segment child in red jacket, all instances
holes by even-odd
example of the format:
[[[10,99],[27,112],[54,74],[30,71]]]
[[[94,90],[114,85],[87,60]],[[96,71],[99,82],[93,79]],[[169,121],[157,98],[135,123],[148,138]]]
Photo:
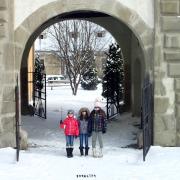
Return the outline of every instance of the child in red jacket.
[[[62,121],[61,119],[60,124],[60,128],[63,128],[64,130],[64,131],[66,138],[66,148],[67,156],[68,158],[73,157],[73,153],[72,153],[73,151],[74,137],[77,137],[79,134],[78,122],[76,118],[74,116],[74,111],[72,110],[68,110],[67,118]]]

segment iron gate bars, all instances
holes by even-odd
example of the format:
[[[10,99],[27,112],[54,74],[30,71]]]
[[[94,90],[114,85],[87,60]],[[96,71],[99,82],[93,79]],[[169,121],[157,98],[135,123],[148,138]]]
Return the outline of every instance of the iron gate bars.
[[[15,90],[15,100],[16,108],[16,112],[15,121],[16,119],[15,125],[16,133],[15,131],[16,137],[16,160],[19,161],[20,144],[21,137],[20,136],[20,129],[19,114],[19,89],[18,80],[18,76],[17,79]]]
[[[41,73],[41,77],[40,80],[36,77],[39,77],[39,75],[37,75],[37,72],[28,72],[33,79],[27,82],[31,85],[29,86],[32,86],[33,87],[32,98],[34,110],[34,115],[36,115],[42,118],[46,119],[47,117],[47,112],[46,107],[47,109],[46,96],[46,75],[45,73]]]
[[[144,81],[144,85],[142,91],[142,117],[143,135],[143,161],[145,161],[145,158],[153,142],[153,90],[152,83],[150,83],[149,76],[147,76]]]
[[[44,73],[41,74],[42,78],[41,82],[42,86],[43,87],[38,87],[37,85],[37,81],[35,77],[37,76],[37,73],[34,72],[33,74],[34,78],[33,85],[33,106],[35,110],[35,115],[36,115],[42,118],[46,119],[47,114],[46,111],[46,74]]]
[[[40,59],[39,55],[37,55],[37,57],[35,59],[34,68],[33,76],[33,106],[35,111],[34,114],[42,118],[46,119],[46,77],[45,70],[44,61]]]
[[[107,120],[109,120],[113,118],[114,117],[119,114],[119,112],[117,106],[114,105],[116,104],[112,104],[108,99],[107,97],[106,111],[107,116]]]

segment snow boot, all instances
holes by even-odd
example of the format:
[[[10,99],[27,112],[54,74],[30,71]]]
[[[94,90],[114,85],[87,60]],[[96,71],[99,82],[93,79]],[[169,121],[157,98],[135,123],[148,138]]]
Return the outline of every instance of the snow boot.
[[[85,148],[83,147],[79,147],[80,151],[80,155],[83,156],[84,154],[83,149]]]
[[[66,148],[67,156],[69,159],[71,157],[70,152],[70,148]]]
[[[92,149],[93,157],[97,157],[96,153],[96,149],[94,148]]]
[[[102,148],[100,148],[98,157],[100,158],[103,157]]]
[[[73,157],[73,148],[69,148],[70,150],[70,157]]]
[[[85,147],[85,156],[88,156],[89,147]]]

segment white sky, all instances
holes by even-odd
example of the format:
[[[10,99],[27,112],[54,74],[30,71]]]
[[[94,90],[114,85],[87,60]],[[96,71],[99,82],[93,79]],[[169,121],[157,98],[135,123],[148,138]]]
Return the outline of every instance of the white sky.
[[[53,40],[48,37],[48,34],[46,34],[46,29],[44,32],[41,33],[46,35],[44,35],[44,39],[39,39],[38,37],[35,41],[35,50],[49,50],[53,49],[53,48],[55,44],[53,43],[56,43],[51,41]],[[103,45],[104,45],[104,49],[108,49],[110,44],[114,42],[115,42],[115,41],[112,35],[106,30],[102,27],[98,25],[97,24],[99,30],[100,29],[101,31],[105,31],[105,37],[99,38],[99,44],[101,48],[102,46]],[[96,24],[95,25],[96,27]]]

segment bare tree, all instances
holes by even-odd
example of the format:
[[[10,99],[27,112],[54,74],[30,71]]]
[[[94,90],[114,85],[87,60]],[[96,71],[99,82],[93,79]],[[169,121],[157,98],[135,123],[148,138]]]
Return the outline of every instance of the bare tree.
[[[66,68],[67,74],[69,78],[72,91],[73,95],[76,95],[77,93],[78,86],[80,82],[82,76],[87,68],[90,68],[92,63],[91,62],[92,58],[88,55],[93,53],[92,52],[96,51],[105,50],[103,49],[112,38],[103,37],[105,32],[105,30],[101,27],[91,22],[82,20],[64,20],[66,21],[61,21],[51,26],[46,30],[48,38],[50,39],[51,43],[52,45],[53,43],[52,51],[58,55],[60,60],[63,60]]]

